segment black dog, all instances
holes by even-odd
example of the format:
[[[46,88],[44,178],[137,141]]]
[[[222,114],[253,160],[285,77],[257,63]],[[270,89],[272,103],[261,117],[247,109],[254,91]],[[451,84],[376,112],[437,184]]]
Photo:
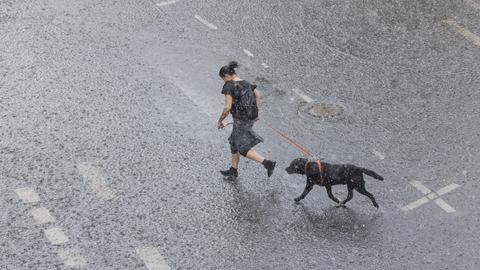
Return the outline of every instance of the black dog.
[[[325,186],[329,198],[338,203],[340,202],[332,193],[331,185],[346,184],[348,189],[348,196],[341,204],[343,205],[353,198],[353,192],[354,188],[358,192],[370,198],[374,206],[378,208],[379,207],[375,200],[374,196],[365,189],[365,182],[363,176],[365,174],[379,180],[384,180],[383,177],[372,171],[367,169],[348,164],[330,164],[322,162],[309,161],[308,159],[302,158],[297,158],[292,161],[290,165],[286,170],[288,174],[299,174],[308,176],[306,186],[303,192],[299,197],[295,198],[295,201],[298,202],[306,197],[307,194],[312,190],[314,185]]]

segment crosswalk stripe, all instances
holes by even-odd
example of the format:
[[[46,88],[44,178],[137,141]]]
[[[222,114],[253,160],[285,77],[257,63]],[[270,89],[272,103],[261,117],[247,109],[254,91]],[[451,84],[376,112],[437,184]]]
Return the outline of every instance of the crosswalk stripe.
[[[140,248],[136,248],[136,251],[139,256],[143,261],[146,266],[149,270],[170,270],[170,268],[162,256],[156,248],[152,247],[144,247]]]
[[[87,180],[90,187],[91,187],[98,197],[104,200],[109,200],[115,198],[115,194],[113,190],[109,188],[106,180],[97,168],[90,163],[84,162],[86,163],[79,163],[78,167],[80,174]]]
[[[30,211],[31,214],[35,220],[37,224],[43,224],[55,222],[55,218],[50,214],[49,210],[44,207],[39,207],[31,210]]]
[[[19,188],[14,190],[14,191],[21,200],[25,203],[35,203],[40,201],[40,199],[38,195],[33,189],[29,187],[24,187],[26,188]]]

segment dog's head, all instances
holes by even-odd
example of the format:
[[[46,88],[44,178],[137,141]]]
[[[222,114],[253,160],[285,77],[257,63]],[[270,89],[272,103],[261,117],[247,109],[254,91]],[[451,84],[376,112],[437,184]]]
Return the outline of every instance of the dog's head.
[[[290,166],[286,168],[286,172],[289,174],[296,174],[307,175],[307,177],[309,177],[318,178],[320,174],[320,170],[319,165],[317,162],[311,161],[305,158],[296,158],[291,162]]]
[[[304,175],[305,173],[305,166],[308,161],[308,159],[304,158],[296,158],[290,163],[289,167],[286,168],[286,172],[289,174],[300,174]]]

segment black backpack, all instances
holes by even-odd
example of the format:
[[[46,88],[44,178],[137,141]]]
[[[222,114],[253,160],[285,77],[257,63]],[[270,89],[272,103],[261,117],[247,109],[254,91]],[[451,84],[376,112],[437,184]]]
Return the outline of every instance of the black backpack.
[[[240,83],[235,81],[234,84],[236,90],[241,90],[237,92],[235,103],[235,113],[238,118],[243,119],[254,120],[258,118],[258,114],[259,112],[258,107],[256,103],[256,97],[252,88],[252,85],[248,83],[247,87],[240,84]]]

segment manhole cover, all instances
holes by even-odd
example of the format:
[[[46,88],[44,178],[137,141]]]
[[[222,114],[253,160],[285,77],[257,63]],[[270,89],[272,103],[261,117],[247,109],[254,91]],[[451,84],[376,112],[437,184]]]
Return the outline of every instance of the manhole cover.
[[[329,102],[323,102],[319,103],[311,103],[307,104],[300,109],[300,114],[311,118],[320,119],[332,119],[337,118],[345,113],[347,109],[345,105],[339,103]]]

